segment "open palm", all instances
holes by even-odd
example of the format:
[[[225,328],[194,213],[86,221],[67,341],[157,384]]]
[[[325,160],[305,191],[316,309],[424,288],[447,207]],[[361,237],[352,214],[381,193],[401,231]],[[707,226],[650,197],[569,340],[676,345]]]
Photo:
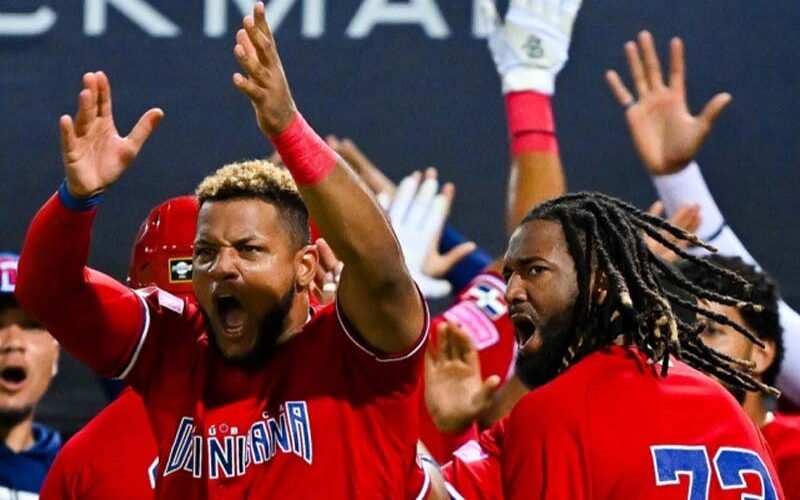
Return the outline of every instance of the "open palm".
[[[69,191],[75,196],[84,197],[104,190],[119,178],[138,154],[144,143],[163,118],[163,112],[156,108],[148,110],[139,120],[129,135],[125,137],[120,136],[114,123],[112,108],[110,84],[105,74],[98,72],[84,74],[83,83],[84,87],[79,96],[78,110],[74,120],[68,115],[62,116],[60,120],[62,154]]]
[[[616,98],[626,109],[626,117],[636,150],[650,173],[654,175],[665,175],[679,171],[695,157],[710,132],[715,120],[731,100],[730,94],[720,93],[710,100],[699,115],[693,116],[687,106],[685,84],[685,62],[683,44],[678,37],[671,41],[670,71],[668,86],[664,82],[661,67],[652,37],[647,31],[639,34],[639,44],[628,42],[625,48],[631,74],[638,99],[636,100],[615,71],[609,71],[606,76],[609,85]]]
[[[482,411],[491,405],[494,395],[500,384],[500,378],[494,375],[484,381],[481,377],[480,364],[478,354],[468,334],[456,325],[449,323],[442,323],[437,330],[438,346],[431,345],[426,353],[425,368],[425,394],[427,406],[433,420],[439,430],[450,433],[461,432],[470,426]]]

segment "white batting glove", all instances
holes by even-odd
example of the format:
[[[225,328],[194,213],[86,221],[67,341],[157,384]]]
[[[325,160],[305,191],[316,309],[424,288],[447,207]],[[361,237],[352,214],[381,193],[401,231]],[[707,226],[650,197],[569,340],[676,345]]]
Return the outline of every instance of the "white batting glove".
[[[437,178],[428,176],[421,181],[419,173],[406,176],[400,183],[388,211],[389,218],[399,241],[409,270],[426,298],[441,298],[448,295],[452,288],[448,281],[431,277],[424,272],[425,261],[430,252],[438,248],[439,239],[449,210],[449,202],[443,194],[439,193],[439,184]]]
[[[493,27],[488,38],[490,50],[502,82],[503,93],[532,90],[549,95],[554,93],[555,79],[568,60],[568,54],[574,22],[581,5],[581,0],[512,0],[505,18],[505,23],[501,23],[494,0],[482,0],[481,9]]]

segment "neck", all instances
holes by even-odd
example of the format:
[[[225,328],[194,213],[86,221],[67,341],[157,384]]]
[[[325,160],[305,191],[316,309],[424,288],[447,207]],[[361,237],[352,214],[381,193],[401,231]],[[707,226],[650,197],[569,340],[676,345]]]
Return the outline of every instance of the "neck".
[[[33,432],[33,416],[32,414],[23,420],[17,423],[0,427],[0,436],[7,447],[16,454],[32,447],[35,442]]]
[[[745,412],[758,427],[761,427],[767,423],[768,412],[761,394],[757,392],[746,392],[745,400],[742,406]]]
[[[307,290],[306,292],[299,292],[296,297],[287,317],[284,328],[277,340],[278,345],[286,342],[301,330],[309,318],[309,298]]]

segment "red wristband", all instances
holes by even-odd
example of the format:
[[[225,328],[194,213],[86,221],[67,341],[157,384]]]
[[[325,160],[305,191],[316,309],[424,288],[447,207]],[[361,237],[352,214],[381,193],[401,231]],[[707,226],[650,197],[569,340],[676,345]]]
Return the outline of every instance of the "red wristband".
[[[294,179],[298,186],[316,184],[328,176],[334,169],[338,160],[336,153],[326,144],[304,119],[298,111],[289,126],[279,134],[270,138],[272,142]]]
[[[505,100],[512,155],[516,156],[529,152],[541,152],[558,154],[558,146],[550,96],[532,91],[523,92],[511,92],[506,95]]]

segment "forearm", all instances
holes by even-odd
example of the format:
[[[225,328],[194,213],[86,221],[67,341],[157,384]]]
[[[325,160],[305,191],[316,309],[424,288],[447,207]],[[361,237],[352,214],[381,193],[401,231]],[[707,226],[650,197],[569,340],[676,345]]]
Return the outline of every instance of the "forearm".
[[[677,174],[653,177],[653,181],[669,216],[683,203],[698,203],[701,208],[702,222],[697,235],[718,248],[720,255],[738,256],[751,265],[759,266],[743,244],[727,224],[708,187],[697,164],[693,162]],[[779,304],[779,316],[783,334],[785,355],[778,380],[778,385],[793,402],[800,402],[800,315],[782,300]],[[695,248],[692,253],[708,253],[705,249]]]
[[[563,195],[566,191],[566,183],[559,155],[548,152],[535,152],[522,154],[513,160],[510,168],[507,199],[508,203],[506,218],[507,233],[510,235],[528,212],[533,208],[545,201]]]
[[[550,96],[532,91],[508,93],[505,98],[512,159],[509,174],[506,215],[506,225],[509,236],[527,213],[538,204],[564,194],[566,190],[566,183],[560,159]]]
[[[383,353],[395,353],[403,351],[415,343],[423,330],[425,320],[424,307],[406,267],[400,247],[381,209],[350,168],[319,137],[298,114],[287,129],[272,140],[296,182],[311,215],[335,253],[344,264],[338,294],[340,305],[348,319],[370,345]]]
[[[382,287],[389,283],[408,279],[401,250],[387,220],[371,195],[366,192],[349,167],[341,161],[327,178],[315,184],[300,186],[300,192],[309,209],[310,213],[333,250],[345,265],[351,275],[358,274],[365,281],[364,286]]]
[[[37,214],[30,225],[21,253],[16,296],[23,308],[36,317],[67,350],[101,374],[109,376],[118,376],[131,355],[142,329],[143,305],[132,291],[110,278],[86,267],[91,236],[91,228],[96,210],[76,211],[67,208],[58,195],[53,195]]]
[[[652,177],[656,189],[663,203],[668,217],[675,213],[682,204],[693,203],[700,205],[701,223],[696,232],[701,239],[717,247],[720,254],[738,256],[750,264],[758,265],[726,222],[696,162],[692,162],[682,170],[674,174]],[[703,248],[692,249],[693,253],[708,253]]]

